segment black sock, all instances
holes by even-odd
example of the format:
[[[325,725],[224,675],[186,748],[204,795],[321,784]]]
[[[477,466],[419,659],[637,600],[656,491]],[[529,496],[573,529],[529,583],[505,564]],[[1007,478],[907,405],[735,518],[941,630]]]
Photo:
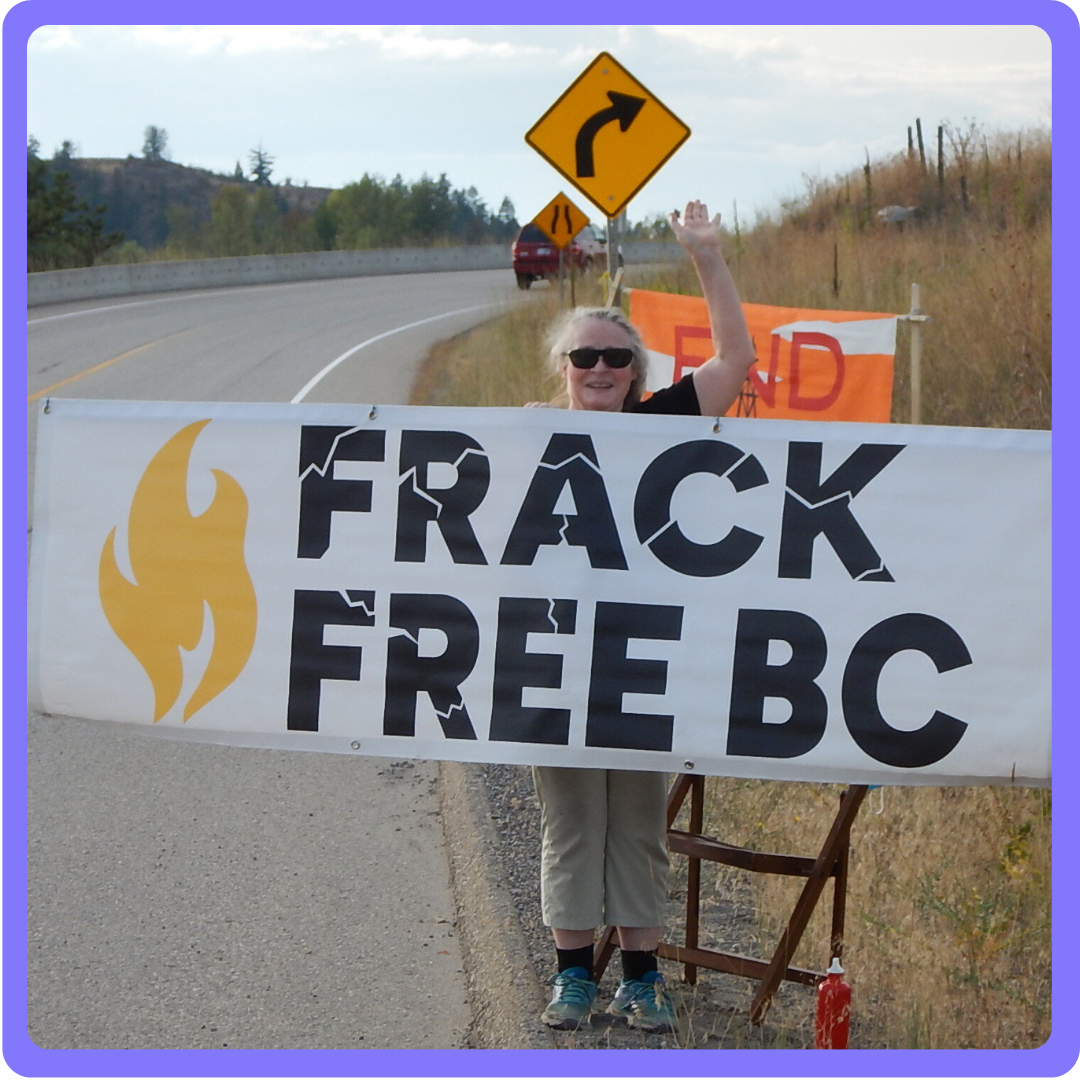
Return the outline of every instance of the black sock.
[[[576,967],[586,969],[588,981],[593,981],[593,946],[589,945],[578,949],[556,949],[558,961],[558,971],[561,972]]]
[[[655,951],[633,951],[621,950],[621,956],[623,975],[624,980],[640,980],[645,974],[658,968],[656,955]]]

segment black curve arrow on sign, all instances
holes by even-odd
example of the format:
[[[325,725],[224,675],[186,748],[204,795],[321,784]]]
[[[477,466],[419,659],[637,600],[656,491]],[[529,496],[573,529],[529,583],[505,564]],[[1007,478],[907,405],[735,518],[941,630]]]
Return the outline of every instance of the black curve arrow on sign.
[[[613,91],[608,91],[607,95],[611,102],[610,107],[600,110],[582,124],[575,141],[577,178],[595,177],[593,143],[598,132],[609,123],[617,120],[622,132],[626,132],[647,100]]]

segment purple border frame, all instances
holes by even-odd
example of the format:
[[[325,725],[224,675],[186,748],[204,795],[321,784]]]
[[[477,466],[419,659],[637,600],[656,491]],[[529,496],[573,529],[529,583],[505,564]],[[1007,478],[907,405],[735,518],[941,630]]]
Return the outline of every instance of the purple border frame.
[[[26,419],[10,378],[24,390],[25,320],[25,188],[20,167],[26,120],[26,43],[33,30],[50,23],[141,23],[148,20],[189,24],[293,22],[295,9],[273,0],[191,0],[179,7],[168,2],[150,13],[136,0],[23,0],[3,20],[4,258],[3,331],[5,391],[3,400],[4,504],[9,524],[3,536],[3,570],[7,593],[3,625],[8,645],[4,660],[3,801],[3,985],[2,1050],[5,1064],[17,1075],[62,1077],[537,1076],[928,1076],[1058,1076],[1070,1071],[1080,1055],[1080,1029],[1071,1019],[1080,1013],[1080,990],[1066,979],[1077,963],[1077,927],[1064,918],[1054,923],[1053,962],[1059,976],[1054,995],[1055,1013],[1062,1019],[1044,1045],[1034,1050],[867,1050],[827,1059],[802,1051],[689,1051],[661,1060],[656,1050],[629,1050],[616,1055],[569,1049],[556,1061],[543,1056],[552,1051],[316,1050],[43,1050],[29,1039],[26,1028],[26,730],[22,719],[26,700],[24,651],[26,556],[21,534],[10,524],[21,519],[26,498]],[[1077,108],[1064,103],[1077,101],[1080,28],[1075,11],[1058,0],[911,0],[891,18],[866,19],[872,9],[851,0],[834,0],[811,9],[796,0],[768,0],[748,14],[703,0],[692,0],[680,10],[680,21],[765,23],[1038,25],[1049,35],[1053,48],[1055,165],[1058,176],[1076,176]],[[1069,256],[1077,235],[1078,212],[1061,188],[1054,193],[1054,301],[1061,306],[1077,278]],[[1065,783],[1056,791],[1054,893],[1064,897],[1075,879],[1067,858],[1075,852],[1076,790]],[[1055,657],[1065,658],[1070,628],[1064,598],[1076,596],[1075,560],[1055,559]],[[305,12],[312,22],[349,23],[382,13],[373,5],[324,0]],[[544,23],[571,24],[599,12],[568,0],[548,0],[536,13]],[[494,0],[468,0],[452,12],[459,20],[480,23],[506,16],[505,7]],[[1076,435],[1060,427],[1055,434],[1055,490],[1061,486],[1076,449]],[[393,12],[398,21],[446,23],[449,9],[427,0]],[[1057,701],[1076,700],[1076,663],[1055,664],[1054,687]],[[1073,724],[1055,723],[1055,759],[1070,762],[1078,741]],[[1071,507],[1058,500],[1054,538],[1071,537]],[[1061,364],[1054,378],[1058,395],[1076,387],[1075,364]],[[617,13],[627,21],[648,15],[643,0],[624,1]],[[1066,345],[1066,331],[1055,325],[1054,344]]]

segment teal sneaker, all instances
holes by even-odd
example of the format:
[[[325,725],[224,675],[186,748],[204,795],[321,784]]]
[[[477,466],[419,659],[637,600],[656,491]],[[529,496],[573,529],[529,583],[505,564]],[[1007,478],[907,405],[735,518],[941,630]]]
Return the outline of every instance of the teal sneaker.
[[[591,1025],[590,1017],[597,992],[597,984],[588,979],[586,968],[574,967],[558,973],[548,981],[554,988],[553,997],[541,1017],[542,1022],[550,1027],[561,1030],[574,1030]]]
[[[673,1003],[664,986],[663,976],[657,971],[646,972],[641,980],[624,980],[620,985],[612,1002],[608,1007],[608,1012],[626,1018],[630,1027],[652,1034],[667,1034],[676,1032],[678,1026]]]

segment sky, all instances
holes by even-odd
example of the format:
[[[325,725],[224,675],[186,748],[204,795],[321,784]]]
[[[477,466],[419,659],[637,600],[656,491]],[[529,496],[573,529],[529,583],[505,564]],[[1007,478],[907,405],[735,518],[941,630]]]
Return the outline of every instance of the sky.
[[[521,221],[529,220],[562,190],[596,220],[594,209],[523,138],[601,50],[609,53],[692,130],[690,137],[653,176],[627,207],[631,222],[654,217],[700,197],[730,221],[735,213],[747,224],[806,192],[808,182],[846,174],[907,148],[907,131],[919,118],[929,150],[941,122],[961,129],[974,122],[989,134],[1051,126],[1051,41],[1035,26],[178,26],[78,26],[41,26],[28,43],[28,128],[46,156],[70,139],[81,157],[140,155],[146,126],[166,129],[168,158],[179,163],[230,173],[260,147],[274,158],[273,180],[336,188],[369,175],[407,180],[446,173],[453,188],[474,187],[493,212],[509,196]]]

